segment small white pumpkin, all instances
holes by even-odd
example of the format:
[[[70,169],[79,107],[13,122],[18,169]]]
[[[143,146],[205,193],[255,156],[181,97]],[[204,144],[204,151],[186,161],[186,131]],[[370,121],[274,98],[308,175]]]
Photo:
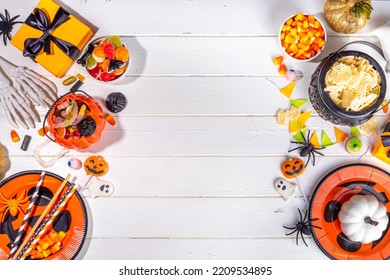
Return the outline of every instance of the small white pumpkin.
[[[369,243],[379,239],[382,235],[383,231],[387,229],[389,220],[387,213],[386,207],[381,203],[372,195],[353,195],[351,199],[343,204],[339,213],[338,216],[341,223],[341,228],[344,234],[352,241],[356,242]]]

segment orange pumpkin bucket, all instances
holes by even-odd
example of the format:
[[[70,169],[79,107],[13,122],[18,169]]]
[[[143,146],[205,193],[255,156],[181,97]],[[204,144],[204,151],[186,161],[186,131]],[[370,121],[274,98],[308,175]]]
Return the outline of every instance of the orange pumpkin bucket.
[[[98,142],[105,127],[105,121],[102,108],[93,98],[83,91],[77,90],[83,94],[77,94],[73,92],[68,93],[59,98],[50,109],[44,120],[43,125],[44,129],[46,120],[48,124],[48,131],[53,136],[51,137],[46,133],[46,129],[43,130],[48,138],[66,148],[82,150],[88,148],[92,144]]]

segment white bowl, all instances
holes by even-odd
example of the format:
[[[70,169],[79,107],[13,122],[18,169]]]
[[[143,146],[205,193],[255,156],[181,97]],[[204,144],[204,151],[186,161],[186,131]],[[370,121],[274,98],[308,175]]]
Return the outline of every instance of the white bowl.
[[[313,56],[309,58],[305,59],[298,59],[292,56],[283,48],[282,43],[280,37],[282,33],[282,29],[283,27],[290,18],[293,18],[299,14],[300,13],[289,16],[285,21],[284,21],[279,30],[278,37],[278,44],[280,48],[286,56],[290,58],[294,61],[301,62],[305,62],[310,61],[314,59],[319,56],[325,47],[327,42],[327,33],[324,25],[322,21],[317,18],[316,16],[312,15],[321,25],[321,26],[324,31],[324,37],[325,43],[319,52],[318,50],[317,53]],[[312,14],[302,13],[303,15],[308,16]]]
[[[120,82],[126,75],[130,67],[131,55],[129,50],[129,58],[127,62],[126,63],[126,68],[124,72],[116,78],[114,80],[108,81],[103,81],[92,76],[86,67],[83,67],[87,73],[87,75],[96,81],[105,84],[111,84]],[[108,35],[106,36],[102,36],[94,39],[89,42],[86,46],[83,52],[84,53],[87,49],[89,44],[97,45],[102,41],[105,39],[110,37],[112,35]],[[123,46],[127,47],[122,41]]]

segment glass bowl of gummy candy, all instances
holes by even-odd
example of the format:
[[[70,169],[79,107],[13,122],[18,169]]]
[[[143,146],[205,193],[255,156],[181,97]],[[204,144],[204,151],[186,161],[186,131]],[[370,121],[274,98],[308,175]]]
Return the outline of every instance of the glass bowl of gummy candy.
[[[54,139],[53,140],[60,145],[67,148],[80,150],[88,148],[92,144],[98,142],[105,127],[105,121],[102,108],[94,99],[86,95],[78,94],[71,92],[61,97],[53,106],[48,113],[46,118],[48,125],[48,130]]]
[[[93,78],[101,82],[106,83],[117,81],[123,77],[129,68],[130,56],[129,50],[121,40],[119,36],[113,35],[115,36],[96,38],[91,44],[93,45],[86,50],[85,67],[89,75]]]

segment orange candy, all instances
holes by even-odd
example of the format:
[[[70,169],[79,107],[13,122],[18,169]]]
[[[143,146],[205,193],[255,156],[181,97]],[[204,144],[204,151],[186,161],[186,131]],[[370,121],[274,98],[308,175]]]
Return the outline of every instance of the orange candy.
[[[124,66],[115,70],[114,69],[114,74],[118,76],[119,75],[123,74],[126,69],[126,63]]]
[[[287,70],[285,64],[281,63],[283,64],[280,64],[279,70],[279,74],[281,75],[285,75]]]
[[[277,56],[279,57],[275,57],[273,60],[273,64],[276,65],[280,65],[283,61],[284,60],[283,56]]]
[[[108,114],[105,116],[105,119],[110,125],[115,126],[116,124],[116,122],[112,115]]]
[[[129,52],[127,48],[125,47],[120,47],[116,49],[116,53],[115,55],[116,59],[123,61],[127,61],[129,58]]]
[[[103,71],[107,71],[109,67],[110,63],[111,60],[109,59],[105,59],[103,63],[102,64],[101,68]]]
[[[38,134],[41,136],[45,136],[45,132],[46,130],[46,134],[49,130],[48,126],[43,127],[45,128],[41,128],[38,130]]]
[[[387,113],[388,111],[388,106],[389,108],[388,101],[384,100],[386,101],[383,101],[381,107],[382,105],[382,109],[384,113]]]
[[[64,138],[66,133],[66,131],[65,127],[59,127],[61,128],[57,128],[56,131],[59,137]]]
[[[105,60],[106,56],[103,47],[103,45],[99,45],[95,47],[92,53],[92,55],[94,59],[97,63],[101,63]]]
[[[304,60],[308,59],[316,55],[321,51],[325,44],[325,32],[319,21],[315,19],[314,15],[305,15],[300,13],[293,17],[288,19],[282,27],[279,39],[281,40],[281,44],[284,50],[292,57],[297,59]]]
[[[20,138],[16,131],[12,129],[11,132],[11,138],[14,143],[15,141],[15,143],[20,141]]]

